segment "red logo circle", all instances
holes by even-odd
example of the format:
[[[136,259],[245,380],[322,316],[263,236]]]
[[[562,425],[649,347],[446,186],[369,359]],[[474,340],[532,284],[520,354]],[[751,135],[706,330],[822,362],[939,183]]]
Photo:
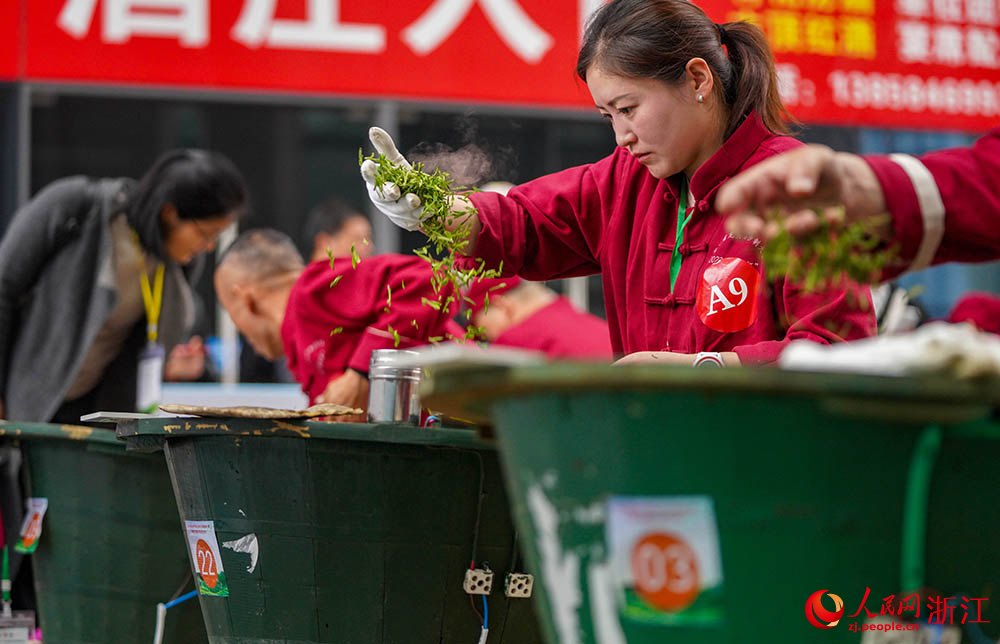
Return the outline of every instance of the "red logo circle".
[[[741,258],[727,257],[712,264],[704,271],[696,298],[696,308],[702,322],[711,329],[725,333],[737,332],[747,328],[756,320],[757,298],[760,281],[760,275],[756,268]]]
[[[832,593],[827,594],[834,600],[835,608],[833,612],[826,610],[821,603],[822,595],[827,592],[825,589],[817,591],[809,596],[805,605],[805,611],[806,617],[810,624],[817,628],[824,629],[831,628],[838,624],[844,612],[843,603],[840,597]],[[820,620],[828,623],[823,624]]]
[[[695,553],[685,541],[674,535],[661,533],[652,533],[646,535],[637,542],[632,552],[632,569],[638,595],[649,604],[664,611],[677,612],[689,607],[698,596],[700,587],[699,572]]]

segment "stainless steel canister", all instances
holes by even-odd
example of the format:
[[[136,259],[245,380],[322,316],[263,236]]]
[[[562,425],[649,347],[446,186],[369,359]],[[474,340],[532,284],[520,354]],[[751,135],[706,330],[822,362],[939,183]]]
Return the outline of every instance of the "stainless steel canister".
[[[382,349],[372,351],[369,373],[368,421],[374,423],[408,423],[418,425],[420,420],[421,408],[419,391],[422,371],[419,367],[401,366],[398,363],[401,357],[418,355],[413,351],[390,349]]]

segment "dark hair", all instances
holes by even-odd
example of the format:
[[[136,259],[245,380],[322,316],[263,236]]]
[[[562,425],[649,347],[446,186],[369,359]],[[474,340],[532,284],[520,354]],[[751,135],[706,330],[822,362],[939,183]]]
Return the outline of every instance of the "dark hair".
[[[587,69],[596,64],[605,71],[629,77],[658,79],[674,87],[684,79],[687,62],[696,57],[704,59],[710,68],[715,80],[713,91],[727,108],[727,119],[723,138],[728,138],[751,111],[756,111],[769,131],[776,134],[788,133],[794,120],[784,107],[778,93],[773,57],[763,32],[747,22],[724,23],[719,29],[699,7],[686,0],[613,0],[595,12],[588,23],[576,68],[577,75],[586,82]]]
[[[261,282],[273,277],[301,270],[304,266],[303,258],[289,236],[277,230],[266,228],[245,231],[224,251],[218,261],[218,269],[229,264],[244,272],[250,281]]]
[[[181,219],[194,220],[210,219],[234,213],[241,217],[247,200],[247,190],[240,172],[232,162],[220,153],[202,150],[188,149],[164,153],[130,190],[125,209],[129,221],[138,234],[143,246],[159,256],[164,257],[161,213],[165,205],[172,203]]]
[[[315,237],[320,233],[326,233],[332,235],[339,233],[350,218],[359,216],[369,219],[363,211],[339,197],[334,196],[314,207],[309,213],[305,228],[305,243],[307,248],[312,249]]]

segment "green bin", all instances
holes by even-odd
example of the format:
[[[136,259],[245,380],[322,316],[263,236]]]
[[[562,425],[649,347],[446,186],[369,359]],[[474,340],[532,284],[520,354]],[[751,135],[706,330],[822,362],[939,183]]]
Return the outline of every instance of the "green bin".
[[[495,449],[479,440],[473,431],[392,425],[178,418],[120,422],[117,433],[134,449],[164,449],[182,521],[212,521],[229,596],[199,596],[210,641],[214,644],[330,642],[340,644],[464,644],[479,641],[482,598],[465,594],[462,583],[472,561],[481,486],[483,493],[475,552],[476,568],[488,565],[494,573],[493,591],[488,597],[489,643],[530,644],[543,641],[532,599],[504,597],[504,573],[523,568],[524,559],[516,554],[515,534]],[[239,551],[234,542],[256,543],[256,565],[248,546]]]
[[[963,593],[990,599],[1000,568],[998,492],[994,472],[1000,457],[1000,426],[983,420],[991,414],[1000,389],[993,383],[792,373],[771,369],[707,369],[560,365],[506,368],[451,365],[432,370],[421,395],[430,407],[465,418],[492,419],[516,520],[531,567],[539,573],[536,593],[546,641],[552,644],[733,643],[861,642],[865,611],[852,618],[870,588],[866,608],[878,616],[883,597],[921,591],[920,600]],[[809,598],[820,591],[822,609],[835,612],[833,593],[843,602],[840,624],[808,622]],[[995,638],[1000,632],[1000,607],[980,602],[982,627]],[[979,420],[970,430],[951,426]]]
[[[128,452],[111,431],[89,427],[0,421],[0,438],[19,442],[29,474],[30,496],[49,499],[42,534],[32,558],[39,621],[45,644],[107,644],[152,642],[156,623],[156,605],[192,588],[184,538],[177,532],[177,511],[166,466],[158,456]],[[207,641],[197,604],[189,600],[168,610],[163,640],[165,644],[196,644]]]

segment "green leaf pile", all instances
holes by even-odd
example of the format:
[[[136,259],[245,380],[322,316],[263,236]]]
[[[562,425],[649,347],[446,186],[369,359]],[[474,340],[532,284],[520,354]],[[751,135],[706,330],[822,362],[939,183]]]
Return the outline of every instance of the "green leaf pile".
[[[452,211],[453,196],[460,194],[468,194],[475,191],[453,187],[450,174],[437,168],[433,173],[426,173],[422,164],[417,162],[410,170],[390,161],[382,154],[365,157],[359,150],[359,165],[366,160],[376,161],[378,168],[375,175],[375,184],[380,190],[385,183],[393,183],[398,186],[401,195],[412,193],[419,197],[423,206],[421,227],[429,242],[413,252],[432,265],[432,286],[438,300],[423,299],[423,303],[438,311],[445,310],[461,296],[462,291],[478,279],[499,277],[500,270],[486,269],[483,261],[470,268],[462,268],[465,252],[472,226],[471,217],[477,213],[474,205],[462,211]],[[469,324],[464,340],[474,340],[483,336],[482,328]],[[448,284],[453,292],[446,295]]]
[[[832,222],[821,214],[819,227],[811,233],[801,236],[792,236],[783,224],[778,211],[772,211],[765,219],[778,223],[779,233],[763,247],[762,254],[768,283],[783,277],[789,282],[800,285],[807,293],[845,286],[848,280],[864,285],[878,283],[884,269],[897,258],[897,247],[884,247],[875,230],[885,222],[885,218],[875,218],[842,225],[835,217]]]

